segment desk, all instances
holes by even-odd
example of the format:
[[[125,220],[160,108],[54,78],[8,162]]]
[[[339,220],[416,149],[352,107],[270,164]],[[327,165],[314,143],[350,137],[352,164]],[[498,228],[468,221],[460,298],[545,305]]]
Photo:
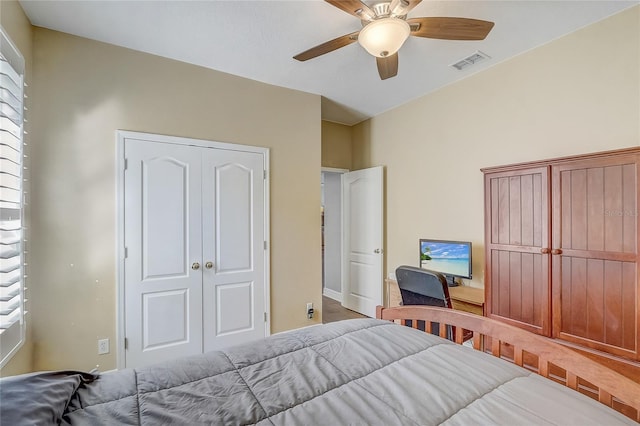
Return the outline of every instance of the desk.
[[[472,313],[479,315],[483,315],[484,311],[484,290],[479,288],[464,286],[457,286],[455,287],[449,287],[449,293],[451,300],[453,309],[459,310]],[[387,306],[391,307],[400,305],[401,297],[399,289],[396,281],[391,279],[386,279],[387,291]]]
[[[472,313],[479,315],[484,315],[484,289],[466,286],[458,286],[456,287],[449,287],[449,293],[451,300],[453,309],[459,310]]]

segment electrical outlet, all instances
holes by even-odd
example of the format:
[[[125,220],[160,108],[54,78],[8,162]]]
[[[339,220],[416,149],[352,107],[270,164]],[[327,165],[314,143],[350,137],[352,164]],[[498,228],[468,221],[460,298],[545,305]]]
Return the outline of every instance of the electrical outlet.
[[[109,347],[109,340],[108,338],[106,339],[99,339],[98,342],[98,353],[99,355],[108,354],[110,350]]]
[[[308,319],[312,319],[314,314],[313,303],[307,303],[306,306],[306,310]]]

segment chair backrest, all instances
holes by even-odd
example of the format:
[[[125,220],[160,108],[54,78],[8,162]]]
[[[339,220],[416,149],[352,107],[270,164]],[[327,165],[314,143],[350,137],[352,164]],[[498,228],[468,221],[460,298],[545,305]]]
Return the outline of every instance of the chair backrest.
[[[443,274],[434,271],[403,265],[396,269],[396,278],[401,294],[403,305],[425,305],[452,308],[449,294],[447,281]]]
[[[395,273],[402,300],[402,305],[425,305],[442,307],[452,309],[448,288],[447,281],[443,274],[433,271],[404,265],[397,268]],[[432,334],[438,335],[439,323],[432,323]],[[453,340],[453,328],[447,325],[447,338]],[[425,330],[425,322],[418,320],[417,328],[423,331]],[[408,321],[406,325],[412,326],[412,321]]]

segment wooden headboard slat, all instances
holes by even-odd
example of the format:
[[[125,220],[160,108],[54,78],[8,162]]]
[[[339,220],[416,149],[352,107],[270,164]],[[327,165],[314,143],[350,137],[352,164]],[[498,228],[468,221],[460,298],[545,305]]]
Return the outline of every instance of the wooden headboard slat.
[[[567,372],[567,374],[566,385],[571,388],[575,390],[579,389],[578,388],[578,379],[576,375],[570,372]]]
[[[598,392],[598,400],[602,403],[606,405],[611,407],[612,405],[612,395],[604,390],[600,388]]]
[[[517,348],[514,348],[514,363],[522,367],[523,365],[523,349],[519,347],[515,347]]]
[[[439,326],[439,336],[443,338],[447,338],[447,329],[446,324],[442,323],[440,323]]]
[[[501,357],[501,341],[497,338],[492,338],[492,349],[491,351],[493,355],[499,358]]]

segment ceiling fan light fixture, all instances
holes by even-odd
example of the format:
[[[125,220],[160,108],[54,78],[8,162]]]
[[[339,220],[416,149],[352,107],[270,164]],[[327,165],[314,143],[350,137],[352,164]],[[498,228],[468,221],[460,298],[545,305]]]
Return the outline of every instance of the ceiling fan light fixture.
[[[385,57],[390,56],[396,53],[410,35],[410,26],[405,20],[401,19],[388,17],[376,20],[366,25],[360,32],[358,36],[358,41],[367,52],[376,57]]]

